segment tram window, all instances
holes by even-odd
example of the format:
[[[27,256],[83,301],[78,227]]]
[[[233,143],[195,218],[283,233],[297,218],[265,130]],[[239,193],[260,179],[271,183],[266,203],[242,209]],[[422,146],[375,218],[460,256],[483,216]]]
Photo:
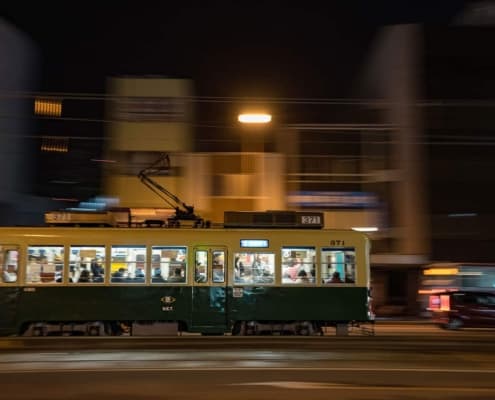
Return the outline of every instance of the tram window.
[[[63,282],[63,278],[64,246],[28,246],[28,263],[26,267],[26,275],[25,280],[27,284],[50,284]]]
[[[316,251],[314,247],[283,247],[282,252],[282,284],[316,284]]]
[[[145,282],[146,266],[146,246],[112,246],[111,251],[111,283],[125,283],[132,284]]]
[[[105,274],[105,246],[101,245],[97,246],[86,246],[70,246],[69,267],[69,282],[74,283],[103,283]]]
[[[225,251],[212,251],[212,258],[213,259],[212,266],[212,281],[216,283],[221,283],[225,282]]]
[[[203,283],[207,282],[208,255],[208,252],[205,250],[196,250],[195,257],[195,282],[199,283]]]
[[[152,283],[185,283],[187,276],[187,247],[153,246],[151,255],[152,259],[151,263],[152,273],[152,277],[151,279]]]
[[[0,244],[0,283],[12,283],[17,282],[18,276],[18,249],[12,249],[12,247],[6,248]]]
[[[264,253],[250,252],[248,253],[235,253],[234,256],[235,261],[234,272],[234,282],[237,284],[274,284],[275,268],[275,255],[272,253]]]
[[[355,252],[355,248],[323,248],[321,252],[321,258],[322,262],[321,267],[321,272],[322,282],[330,284],[333,283],[355,283],[356,279],[356,265],[355,261],[356,257]]]

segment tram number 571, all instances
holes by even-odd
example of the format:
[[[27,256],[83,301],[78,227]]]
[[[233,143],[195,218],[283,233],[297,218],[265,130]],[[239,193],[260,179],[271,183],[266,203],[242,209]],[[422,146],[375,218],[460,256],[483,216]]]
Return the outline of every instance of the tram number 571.
[[[301,216],[301,224],[306,225],[319,225],[323,222],[321,222],[321,217],[318,215],[309,215],[307,216]]]

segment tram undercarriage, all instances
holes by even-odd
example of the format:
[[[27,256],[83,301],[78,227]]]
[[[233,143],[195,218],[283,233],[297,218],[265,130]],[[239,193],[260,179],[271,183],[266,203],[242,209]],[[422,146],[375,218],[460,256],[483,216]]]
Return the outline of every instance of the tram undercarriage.
[[[34,322],[25,324],[22,330],[21,336],[28,337],[59,336],[155,336],[179,336],[188,331],[185,323],[174,321],[91,321],[87,322],[81,321],[73,322],[66,321],[62,322]],[[331,326],[335,328],[335,335],[340,336],[345,336],[352,332],[358,331],[362,334],[369,335],[374,335],[374,327],[363,326],[358,323],[327,323],[320,321],[238,321],[233,324],[231,335],[236,336],[283,336],[287,335],[302,336],[322,336],[326,334],[325,327]],[[219,331],[216,335],[230,334]],[[211,335],[211,332],[203,335]]]
[[[246,336],[261,335],[298,335],[302,336],[321,335],[323,334],[321,327],[318,323],[311,321],[240,321],[235,323],[232,333],[234,335]]]

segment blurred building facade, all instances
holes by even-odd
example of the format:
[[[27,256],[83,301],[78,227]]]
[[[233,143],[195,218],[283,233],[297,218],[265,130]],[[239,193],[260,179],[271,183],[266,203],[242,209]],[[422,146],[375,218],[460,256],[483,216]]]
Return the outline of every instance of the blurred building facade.
[[[425,68],[424,83],[425,97],[429,100],[425,108],[425,131],[429,139],[428,154],[430,174],[427,181],[431,215],[432,259],[436,261],[469,262],[479,262],[492,263],[495,259],[493,250],[495,214],[494,208],[495,194],[490,188],[495,185],[495,175],[491,172],[495,168],[494,143],[495,120],[493,116],[495,109],[494,95],[495,87],[493,72],[495,65],[495,54],[487,47],[495,35],[495,4],[491,2],[472,2],[449,28],[428,27],[424,28],[424,58]]]
[[[376,238],[372,257],[374,286],[378,295],[376,301],[378,308],[382,307],[384,313],[416,313],[418,305],[418,290],[420,282],[421,267],[430,259],[430,228],[428,218],[428,197],[426,179],[425,138],[423,109],[417,105],[422,98],[423,48],[421,26],[412,24],[386,27],[377,35],[362,77],[362,91],[368,97],[376,99],[381,103],[378,107],[382,121],[391,127],[380,153],[384,155],[385,167],[380,170],[374,170],[376,179],[367,185],[372,192],[379,193],[386,203],[385,210],[387,222],[380,227],[382,231]]]
[[[113,121],[108,128],[109,136],[107,158],[112,161],[107,165],[104,191],[106,195],[119,200],[119,205],[123,207],[163,207],[180,205],[170,197],[171,204],[146,187],[138,178],[139,172],[154,163],[162,153],[169,154],[170,168],[151,177],[154,181],[188,205],[192,205],[200,216],[213,222],[223,222],[223,210],[260,210],[285,208],[283,192],[283,157],[274,153],[266,153],[255,146],[257,142],[248,141],[243,153],[224,151],[219,147],[214,151],[201,151],[195,143],[194,91],[192,81],[185,79],[170,79],[153,76],[149,77],[129,77],[113,78],[109,80],[109,93],[113,99],[108,105],[108,116]]]
[[[1,94],[0,99],[0,142],[0,168],[2,172],[0,180],[0,220],[2,225],[18,225],[38,223],[42,223],[44,209],[54,206],[51,200],[33,194],[33,185],[35,177],[33,172],[36,168],[36,147],[33,143],[32,137],[35,133],[35,126],[32,119],[34,113],[33,100],[21,94],[34,91],[38,82],[38,68],[40,64],[40,59],[38,51],[35,45],[28,36],[6,21],[0,19],[0,90]]]
[[[278,122],[265,126],[228,125],[222,135],[231,139],[221,140],[212,136],[206,138],[195,129],[193,84],[188,80],[153,77],[122,77],[109,79],[108,119],[114,121],[108,125],[109,133],[104,194],[118,200],[121,207],[167,207],[166,202],[146,187],[138,178],[139,171],[154,163],[162,152],[170,156],[170,168],[151,177],[159,184],[188,204],[193,205],[197,214],[213,222],[222,222],[224,210],[253,210],[311,209],[325,211],[325,227],[344,229],[356,227],[377,229],[371,236],[373,240],[372,275],[376,305],[384,309],[391,308],[401,313],[415,312],[419,266],[426,262],[428,250],[428,236],[424,225],[423,190],[415,190],[422,185],[419,168],[419,149],[406,146],[418,132],[419,118],[408,110],[411,83],[402,70],[395,80],[405,82],[402,90],[388,94],[396,109],[379,107],[370,111],[370,105],[351,104],[349,115],[355,115],[345,123],[324,123],[284,125]],[[356,114],[360,114],[361,123],[350,123],[356,120]]]
[[[193,187],[187,184],[195,170],[201,170],[201,167],[190,169],[191,163],[201,163],[202,161],[192,157],[193,132],[192,127],[194,115],[193,104],[188,100],[193,94],[192,82],[184,79],[164,79],[160,77],[116,77],[108,79],[108,92],[115,98],[107,102],[106,111],[108,118],[114,121],[107,126],[108,142],[105,151],[105,157],[109,162],[105,165],[104,190],[105,195],[118,199],[120,207],[175,207],[175,204],[167,204],[158,196],[141,183],[138,177],[140,171],[155,163],[162,152],[167,152],[176,164],[169,170],[163,170],[152,178],[159,184],[180,198],[188,198],[197,203],[198,207],[202,208],[202,196],[198,192],[192,200]]]

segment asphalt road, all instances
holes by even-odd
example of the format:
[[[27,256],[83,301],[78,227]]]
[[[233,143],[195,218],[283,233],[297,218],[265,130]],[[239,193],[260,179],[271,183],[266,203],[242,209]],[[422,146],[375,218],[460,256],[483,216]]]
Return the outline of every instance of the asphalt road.
[[[240,399],[299,400],[304,397],[308,399],[406,399],[493,400],[495,396],[495,350],[494,331],[475,330],[452,332],[442,331],[430,325],[406,324],[377,326],[377,336],[317,337],[256,337],[252,338],[187,336],[176,338],[72,338],[68,337],[32,339],[6,338],[0,340],[0,399],[26,400],[91,399],[141,399],[145,400],[166,399]]]

